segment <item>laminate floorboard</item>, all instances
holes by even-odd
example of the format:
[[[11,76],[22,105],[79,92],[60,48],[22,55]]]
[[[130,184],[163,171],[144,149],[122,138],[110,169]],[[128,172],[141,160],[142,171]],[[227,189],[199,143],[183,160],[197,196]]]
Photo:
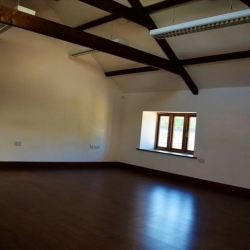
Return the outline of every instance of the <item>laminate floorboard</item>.
[[[250,250],[250,199],[244,198],[193,187],[172,181],[115,168],[99,169],[94,168],[83,170],[52,170],[0,171],[0,250],[16,249],[21,250],[99,250]]]

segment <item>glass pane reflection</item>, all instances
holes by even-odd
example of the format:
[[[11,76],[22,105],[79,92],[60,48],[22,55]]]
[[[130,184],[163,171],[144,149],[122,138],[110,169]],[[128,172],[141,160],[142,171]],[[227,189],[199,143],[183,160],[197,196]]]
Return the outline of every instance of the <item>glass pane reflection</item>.
[[[174,119],[173,137],[172,140],[172,148],[177,149],[182,149],[183,132],[184,126],[184,116],[175,116]]]
[[[189,128],[188,134],[189,134],[188,140],[188,144],[187,149],[191,151],[194,151],[195,142],[195,138],[196,124],[196,117],[190,117]]]
[[[161,116],[160,119],[159,130],[158,141],[158,145],[156,146],[161,147],[167,147],[168,134],[169,122],[169,116]]]

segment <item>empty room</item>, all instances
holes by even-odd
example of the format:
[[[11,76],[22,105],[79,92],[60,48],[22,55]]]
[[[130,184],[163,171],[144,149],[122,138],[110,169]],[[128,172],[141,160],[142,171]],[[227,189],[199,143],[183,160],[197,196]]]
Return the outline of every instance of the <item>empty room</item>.
[[[0,250],[227,250],[250,250],[250,43],[250,0],[4,0],[0,0],[0,233]]]

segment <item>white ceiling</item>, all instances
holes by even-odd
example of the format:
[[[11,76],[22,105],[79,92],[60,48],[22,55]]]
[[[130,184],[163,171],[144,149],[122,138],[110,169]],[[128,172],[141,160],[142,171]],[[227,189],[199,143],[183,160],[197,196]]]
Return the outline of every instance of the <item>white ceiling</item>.
[[[236,26],[166,39],[180,60],[183,59],[216,54],[247,50],[250,50],[250,24]],[[198,88],[214,88],[240,86],[250,86],[250,59],[238,60],[197,65],[185,67]],[[148,29],[124,19],[117,20],[86,31],[108,39],[120,38],[128,42],[128,46],[133,47],[164,58],[167,58],[154,40],[149,34]],[[179,6],[155,13],[151,15],[157,26],[162,27],[173,23],[178,23],[221,14],[228,13],[230,9],[231,0],[198,0],[191,3],[184,4]],[[186,85],[180,76],[162,70],[160,71],[119,76],[111,78],[124,93],[175,90],[188,89]],[[53,11],[57,14],[63,24],[74,27],[102,17],[110,14],[85,4],[77,0],[45,0]],[[92,55],[104,71],[109,71],[146,66],[141,64],[99,52]],[[248,8],[239,0],[233,0],[233,11],[241,10]],[[144,6],[153,4],[163,0],[140,0]],[[34,0],[20,0],[20,4],[29,7],[29,3],[34,4]],[[0,0],[0,3],[6,2],[13,4],[18,2],[13,0]],[[115,0],[125,5],[130,6],[126,0]],[[69,43],[68,50],[78,47]],[[80,56],[81,60],[84,60],[85,56]],[[42,16],[42,12],[37,14]]]

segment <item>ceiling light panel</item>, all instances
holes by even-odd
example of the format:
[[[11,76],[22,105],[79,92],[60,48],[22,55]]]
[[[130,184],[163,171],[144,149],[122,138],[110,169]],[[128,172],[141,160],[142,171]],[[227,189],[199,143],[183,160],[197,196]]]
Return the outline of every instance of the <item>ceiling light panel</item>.
[[[163,39],[165,38],[178,36],[188,34],[220,28],[232,26],[241,24],[250,23],[250,9],[246,9],[248,10],[244,10],[230,13],[211,17],[197,20],[183,23],[165,27],[153,30],[150,31],[150,35],[158,39]]]

